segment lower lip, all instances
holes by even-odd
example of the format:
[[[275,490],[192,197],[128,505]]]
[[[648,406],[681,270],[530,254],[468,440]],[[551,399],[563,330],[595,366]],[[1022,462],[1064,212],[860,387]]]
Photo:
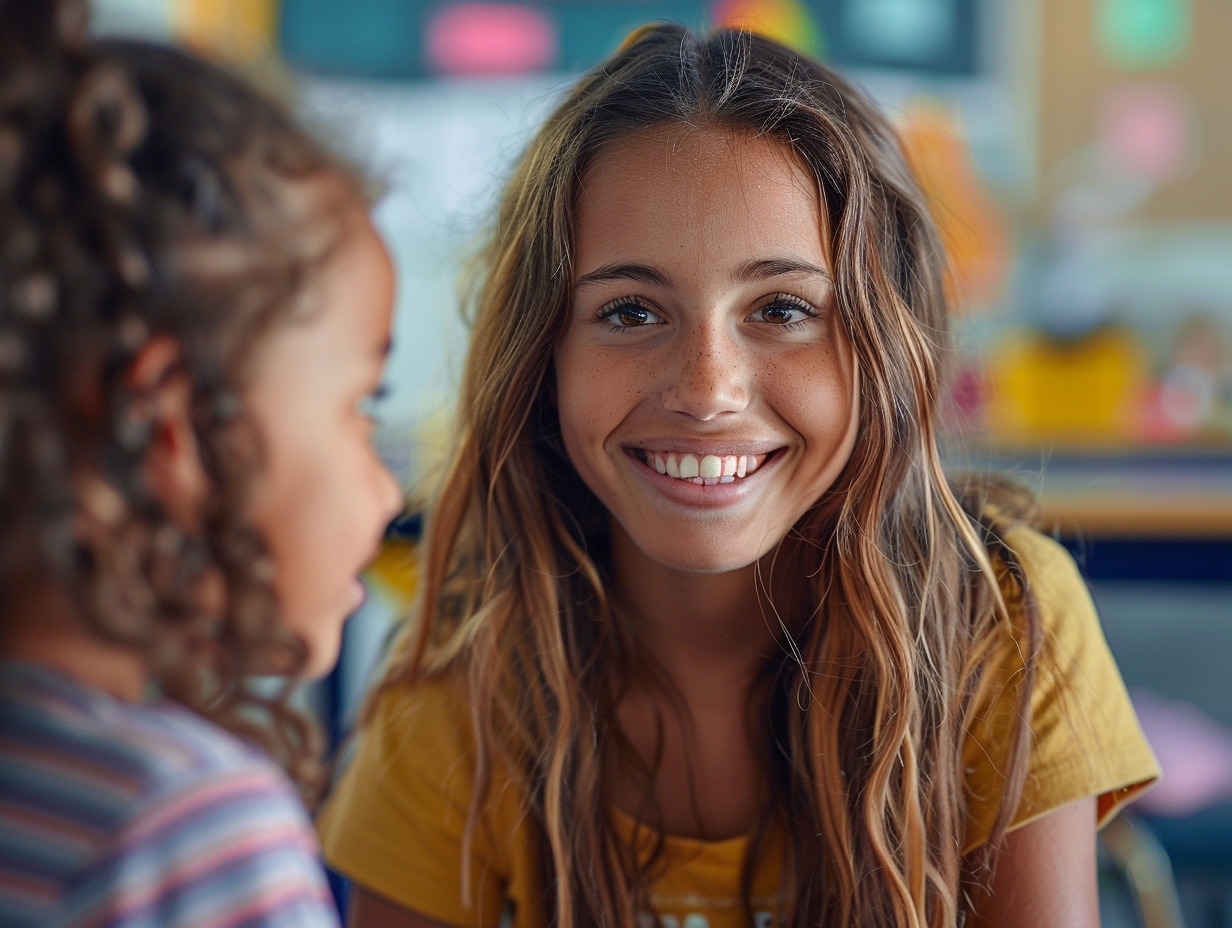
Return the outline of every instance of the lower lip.
[[[631,452],[626,452],[636,472],[643,476],[653,488],[675,503],[692,508],[703,509],[721,508],[735,504],[746,498],[762,481],[764,476],[778,464],[781,454],[773,453],[751,474],[728,483],[706,485],[676,478],[660,473]]]

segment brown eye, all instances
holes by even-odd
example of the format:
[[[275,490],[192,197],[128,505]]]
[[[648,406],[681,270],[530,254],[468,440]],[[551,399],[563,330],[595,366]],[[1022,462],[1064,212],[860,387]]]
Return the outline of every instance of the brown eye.
[[[634,328],[649,325],[659,324],[663,321],[653,310],[639,302],[631,300],[621,300],[607,305],[599,311],[599,319],[606,322],[615,328]]]
[[[798,325],[818,317],[818,313],[805,301],[789,295],[783,294],[777,296],[756,310],[749,317],[750,321],[782,326]]]

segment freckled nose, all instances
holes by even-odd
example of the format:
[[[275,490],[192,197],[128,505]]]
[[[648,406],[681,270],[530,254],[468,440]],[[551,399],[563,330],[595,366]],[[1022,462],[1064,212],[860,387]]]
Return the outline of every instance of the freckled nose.
[[[724,413],[741,411],[748,405],[750,393],[750,359],[745,356],[731,334],[718,325],[700,325],[678,342],[678,351],[670,358],[662,400],[664,407],[670,411],[683,413],[700,420],[709,420]]]

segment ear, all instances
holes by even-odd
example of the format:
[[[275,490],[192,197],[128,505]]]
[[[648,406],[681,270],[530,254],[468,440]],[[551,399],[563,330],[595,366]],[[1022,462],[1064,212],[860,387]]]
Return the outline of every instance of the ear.
[[[165,510],[182,528],[191,531],[198,527],[209,484],[200,456],[198,444],[191,420],[191,383],[181,364],[183,354],[179,343],[168,336],[157,336],[143,346],[129,367],[127,378],[129,388],[140,400],[147,414],[151,432],[143,464],[146,483]]]

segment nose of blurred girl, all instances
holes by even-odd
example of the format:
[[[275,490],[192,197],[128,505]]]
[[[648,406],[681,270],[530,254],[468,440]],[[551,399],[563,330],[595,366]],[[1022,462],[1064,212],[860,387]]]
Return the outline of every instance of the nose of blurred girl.
[[[381,502],[383,516],[380,521],[382,531],[402,510],[405,504],[400,484],[390,470],[383,461],[379,461],[377,478],[378,488],[378,498]]]
[[[728,413],[739,413],[748,406],[751,394],[750,380],[755,376],[747,352],[742,352],[734,342],[734,335],[727,331],[726,319],[718,313],[709,313],[697,324],[681,332],[674,356],[684,360],[677,365],[665,364],[663,370],[664,384],[661,394],[661,402],[666,410],[683,414],[701,421],[709,421]]]

